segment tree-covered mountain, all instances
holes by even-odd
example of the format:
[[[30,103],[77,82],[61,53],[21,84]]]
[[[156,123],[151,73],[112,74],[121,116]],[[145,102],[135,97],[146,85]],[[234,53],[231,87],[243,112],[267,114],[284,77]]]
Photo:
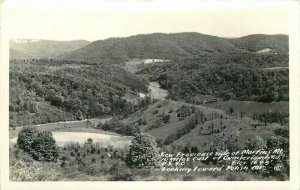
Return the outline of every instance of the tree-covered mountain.
[[[24,57],[25,59],[30,58],[53,58],[83,47],[89,43],[89,42],[84,40],[64,41],[42,40],[19,39],[18,39],[14,40],[10,40],[10,49],[29,56],[30,57]],[[13,51],[10,55],[10,59],[14,59],[15,58],[15,54]]]
[[[122,38],[111,38],[109,39],[96,41],[91,43],[86,46],[60,57],[61,59],[78,60],[92,62],[100,62],[121,63],[133,58],[140,58],[175,59],[186,57],[191,57],[209,53],[247,53],[261,50],[266,48],[270,48],[278,53],[288,53],[288,36],[284,35],[252,35],[240,38],[232,39],[221,38],[216,36],[206,35],[198,33],[179,33],[171,34],[155,33],[153,34],[145,34]]]
[[[289,48],[288,45],[288,36],[286,35],[269,35],[259,34],[255,34],[253,35],[249,35],[244,37],[233,39],[229,39],[228,41],[233,44],[237,47],[251,52],[255,52],[268,48],[274,51],[275,52],[284,53],[288,53]]]

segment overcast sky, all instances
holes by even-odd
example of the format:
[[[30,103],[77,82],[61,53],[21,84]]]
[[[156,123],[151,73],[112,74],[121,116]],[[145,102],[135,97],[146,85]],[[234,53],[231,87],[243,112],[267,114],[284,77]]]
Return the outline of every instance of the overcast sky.
[[[142,34],[158,32],[168,33],[185,32],[196,32],[224,37],[238,37],[256,33],[265,34],[288,34],[288,13],[286,7],[279,4],[262,3],[252,4],[243,3],[233,8],[233,3],[223,3],[217,2],[211,3],[204,3],[200,1],[168,1],[164,0],[158,1],[140,1],[128,0],[124,1],[112,0],[108,1],[90,0],[54,0],[50,1],[24,0],[7,0],[5,6],[6,15],[9,20],[6,20],[7,31],[11,39],[19,38],[34,39],[71,40],[82,39],[90,41],[112,37],[124,37],[144,33]]]

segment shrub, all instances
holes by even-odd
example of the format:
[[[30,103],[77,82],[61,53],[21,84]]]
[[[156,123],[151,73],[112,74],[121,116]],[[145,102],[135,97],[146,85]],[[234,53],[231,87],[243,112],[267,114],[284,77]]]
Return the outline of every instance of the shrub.
[[[113,181],[133,181],[134,179],[133,175],[123,162],[118,162],[112,165],[114,166],[111,167],[109,173],[113,176],[108,180]]]
[[[58,106],[59,107],[63,105],[63,101],[64,101],[62,96],[56,95],[51,99],[51,105]]]
[[[146,125],[147,123],[147,121],[144,117],[141,121],[141,122],[142,125]]]
[[[246,143],[246,148],[250,149],[251,150],[266,149],[267,147],[267,143],[264,139],[259,136],[255,136],[255,137],[250,140],[250,141]]]
[[[55,181],[61,178],[62,174],[60,170],[53,164],[57,164],[55,163],[48,163],[48,164],[37,162],[35,161],[31,163],[27,163],[22,160],[18,160],[10,166],[10,180],[17,181]]]
[[[129,152],[127,155],[126,161],[129,167],[136,168],[153,168],[158,166],[159,164],[159,152],[155,138],[148,134],[141,133],[134,137],[131,145],[130,146]]]
[[[162,117],[164,118],[163,119],[164,123],[168,123],[170,119],[170,115],[166,115]]]
[[[93,139],[92,138],[88,138],[86,142],[88,144],[92,144],[93,143]]]

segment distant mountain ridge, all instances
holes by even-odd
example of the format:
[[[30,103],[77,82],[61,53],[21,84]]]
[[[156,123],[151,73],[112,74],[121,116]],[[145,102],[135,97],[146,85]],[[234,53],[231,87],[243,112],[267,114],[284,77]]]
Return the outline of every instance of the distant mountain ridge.
[[[10,48],[11,52],[10,57],[12,59],[18,59],[39,58],[56,58],[56,57],[70,52],[83,47],[89,43],[89,42],[84,40],[64,41],[44,40],[22,39],[13,39],[15,40],[10,40]]]
[[[78,60],[92,62],[107,62],[118,63],[126,61],[133,58],[173,59],[194,56],[207,53],[248,53],[263,50],[261,49],[271,48],[273,52],[282,53],[288,53],[288,35],[251,35],[239,38],[231,39],[197,33],[193,32],[194,33],[184,33],[166,34],[162,33],[142,34],[124,38],[111,38],[104,40],[95,41],[79,49],[60,57],[62,59]]]
[[[65,42],[41,40],[36,42],[33,41],[25,43],[21,41],[17,42],[11,42],[11,49],[15,50],[35,58],[51,58],[92,62],[122,63],[131,59],[136,58],[166,59],[170,60],[187,57],[191,57],[203,54],[212,53],[251,53],[258,52],[265,49],[270,49],[270,52],[288,54],[288,35],[270,35],[258,34],[250,35],[238,38],[226,38],[209,35],[193,32],[186,32],[184,33],[175,33],[167,34],[163,33],[143,34],[128,37],[118,38],[111,38],[103,40],[98,40],[90,43],[86,41],[75,41]]]

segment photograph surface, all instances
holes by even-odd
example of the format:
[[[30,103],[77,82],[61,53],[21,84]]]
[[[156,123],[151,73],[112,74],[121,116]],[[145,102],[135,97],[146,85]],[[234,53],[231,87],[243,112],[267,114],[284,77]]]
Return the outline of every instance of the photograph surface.
[[[53,181],[290,181],[289,56],[289,43],[288,10],[283,7],[267,7],[263,8],[247,7],[212,7],[205,9],[198,4],[180,2],[174,3],[158,1],[79,1],[75,3],[68,1],[35,1],[31,5],[21,1],[13,0],[7,2],[7,13],[10,19],[9,26],[9,126],[9,180],[26,182]]]

